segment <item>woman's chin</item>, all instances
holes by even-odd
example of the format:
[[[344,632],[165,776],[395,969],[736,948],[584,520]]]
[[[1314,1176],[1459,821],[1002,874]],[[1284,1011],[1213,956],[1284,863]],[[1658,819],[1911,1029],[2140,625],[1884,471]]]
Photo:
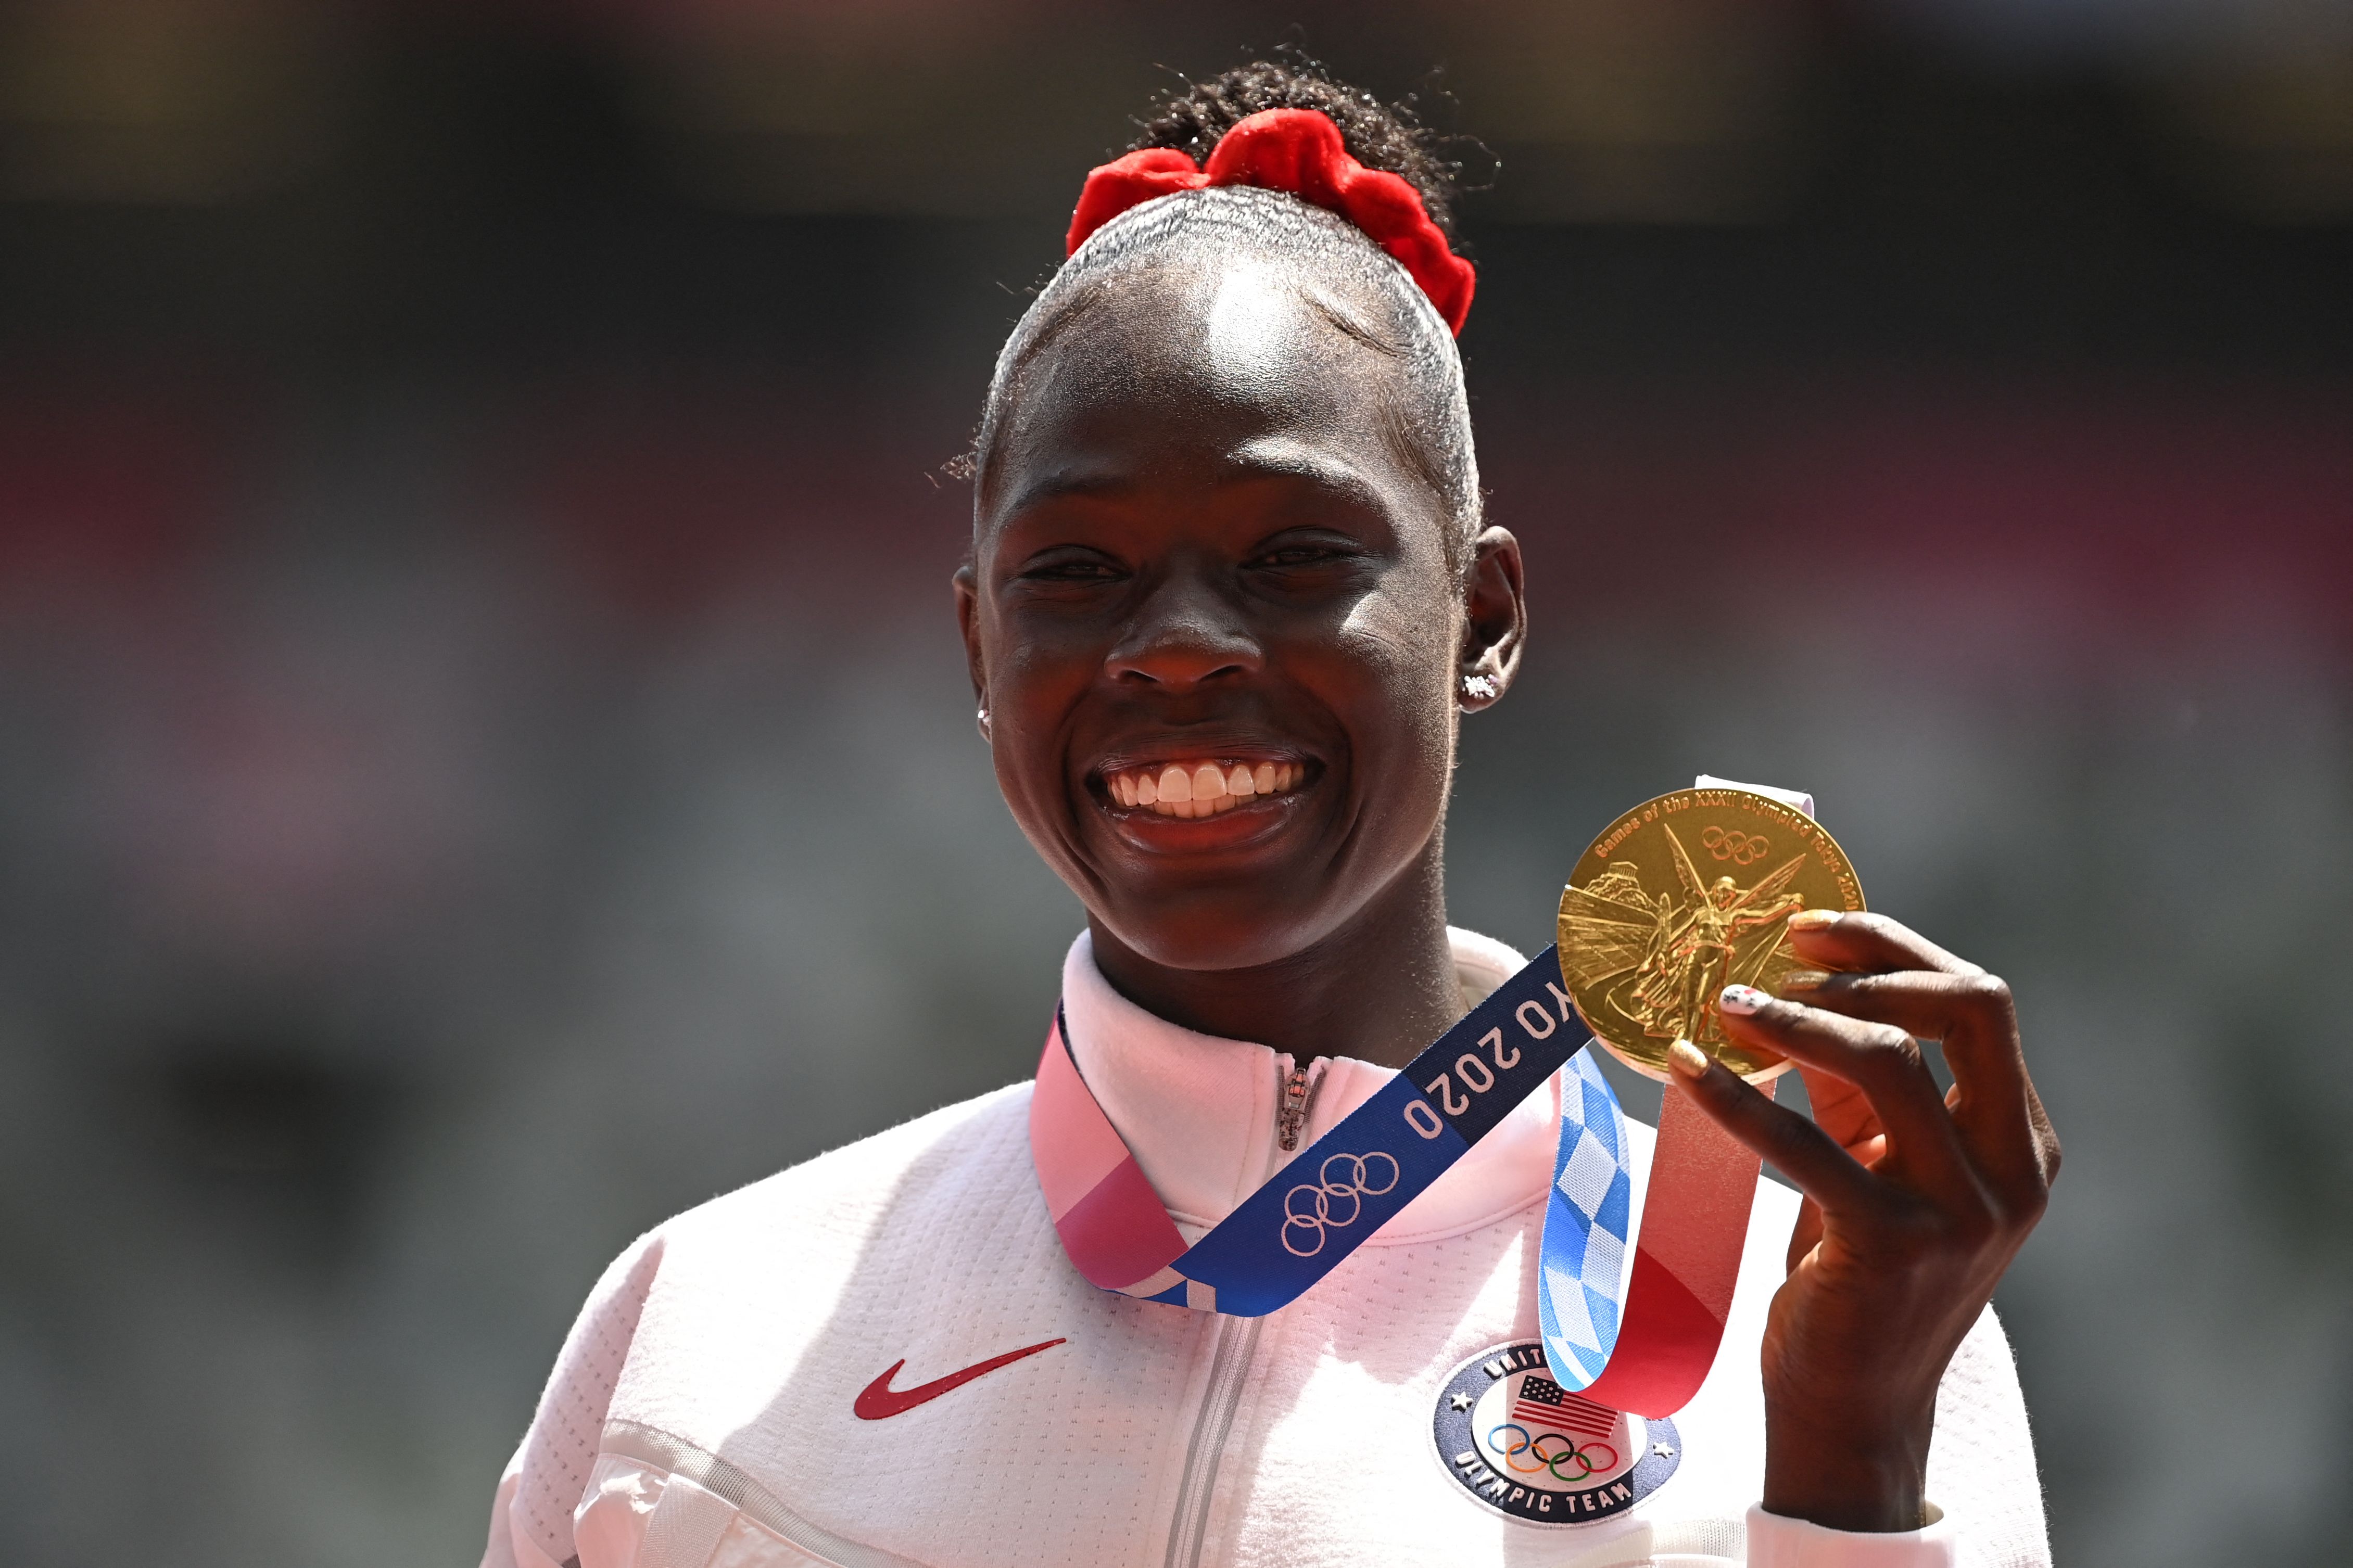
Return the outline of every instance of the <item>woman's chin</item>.
[[[1196,887],[1169,894],[1113,900],[1108,908],[1092,911],[1098,923],[1133,955],[1164,970],[1200,973],[1229,973],[1262,970],[1296,957],[1326,935],[1314,918],[1316,911],[1271,907],[1270,901],[1244,890]]]

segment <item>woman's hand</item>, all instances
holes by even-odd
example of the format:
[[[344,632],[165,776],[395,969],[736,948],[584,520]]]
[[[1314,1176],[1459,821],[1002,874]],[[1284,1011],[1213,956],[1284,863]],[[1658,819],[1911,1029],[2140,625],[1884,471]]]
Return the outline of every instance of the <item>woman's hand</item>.
[[[1719,1002],[1727,1035],[1791,1058],[1804,1076],[1815,1114],[1810,1122],[1680,1042],[1671,1056],[1678,1082],[1725,1130],[1787,1173],[1805,1193],[1785,1283],[1772,1301],[1761,1351],[1767,1447],[1764,1508],[1840,1530],[1883,1531],[1920,1528],[1937,1386],[1949,1359],[2042,1214],[2060,1163],[2060,1147],[2027,1072],[2010,995],[2005,984],[1881,915],[1809,910],[1789,919],[1791,946],[1818,970],[1787,976],[1781,1001],[1743,985],[1726,989]],[[1940,1096],[1915,1037],[1941,1041],[1955,1088]]]

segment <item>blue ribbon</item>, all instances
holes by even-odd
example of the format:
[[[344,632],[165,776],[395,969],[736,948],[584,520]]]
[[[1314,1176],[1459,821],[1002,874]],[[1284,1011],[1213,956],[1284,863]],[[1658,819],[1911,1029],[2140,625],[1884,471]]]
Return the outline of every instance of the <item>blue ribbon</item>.
[[[1208,1291],[1179,1284],[1147,1299],[1240,1316],[1263,1316],[1298,1298],[1376,1233],[1566,1064],[1561,1137],[1544,1232],[1540,1312],[1550,1355],[1556,1320],[1575,1362],[1553,1361],[1556,1380],[1579,1389],[1598,1375],[1616,1338],[1630,1190],[1628,1142],[1619,1103],[1585,1047],[1590,1042],[1562,984],[1556,949],[1547,948],[1418,1056],[1392,1081],[1308,1148],[1175,1261],[1173,1270]],[[1588,1346],[1600,1358],[1586,1366]]]

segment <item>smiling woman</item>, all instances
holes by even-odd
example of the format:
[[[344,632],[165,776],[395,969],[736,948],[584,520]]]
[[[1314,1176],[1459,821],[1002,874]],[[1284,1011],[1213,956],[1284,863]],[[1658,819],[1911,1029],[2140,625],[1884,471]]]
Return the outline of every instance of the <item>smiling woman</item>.
[[[1082,194],[1069,261],[1015,330],[991,383],[977,455],[973,550],[954,587],[981,724],[1014,818],[1085,907],[1038,1079],[946,1110],[699,1207],[642,1237],[596,1287],[499,1495],[485,1564],[1135,1564],[1533,1562],[1902,1564],[2046,1562],[2033,1461],[2008,1350],[1985,1302],[2038,1214],[2057,1160],[2000,984],[1879,916],[1792,919],[1802,1005],[1730,986],[1716,1002],[1725,1037],[1799,1062],[1822,1113],[1817,1127],[1678,1043],[1671,1056],[1698,1126],[1770,1155],[1807,1189],[1758,1188],[1715,1368],[1688,1404],[1648,1416],[1583,1399],[1535,1341],[1535,1272],[1549,1189],[1586,1205],[1590,1312],[1615,1334],[1629,1194],[1643,1187],[1654,1142],[1574,1059],[1559,972],[1446,924],[1442,834],[1461,721],[1509,691],[1527,631],[1519,544],[1483,519],[1455,341],[1472,279],[1447,240],[1443,166],[1411,121],[1307,69],[1258,65],[1184,92]],[[1912,1037],[1942,1037],[1957,1087],[1940,1101]],[[1435,1103],[1396,1070],[1442,1037]]]
[[[1504,530],[1481,531],[1460,367],[1451,336],[1409,277],[1344,220],[1276,192],[1229,186],[1145,205],[1097,231],[1039,301],[1002,354],[979,448],[974,562],[957,576],[958,608],[1005,796],[1033,845],[1089,906],[1096,962],[1122,993],[1174,1023],[1311,1058],[1338,1037],[1366,1059],[1399,1065],[1461,1010],[1442,915],[1442,825],[1456,723],[1472,677],[1498,692],[1515,670],[1525,624],[1518,546]]]

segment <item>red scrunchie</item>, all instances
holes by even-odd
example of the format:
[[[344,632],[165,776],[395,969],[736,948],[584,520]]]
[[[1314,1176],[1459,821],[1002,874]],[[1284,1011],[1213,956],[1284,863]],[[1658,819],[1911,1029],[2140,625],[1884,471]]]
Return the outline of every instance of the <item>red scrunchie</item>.
[[[1134,152],[1092,171],[1082,188],[1068,235],[1066,255],[1120,213],[1159,196],[1212,185],[1245,184],[1288,193],[1347,218],[1407,268],[1454,333],[1459,334],[1472,302],[1475,279],[1473,266],[1453,254],[1411,184],[1397,174],[1367,169],[1345,151],[1338,128],[1316,110],[1272,109],[1250,115],[1229,129],[1199,168],[1180,150],[1159,148]]]

